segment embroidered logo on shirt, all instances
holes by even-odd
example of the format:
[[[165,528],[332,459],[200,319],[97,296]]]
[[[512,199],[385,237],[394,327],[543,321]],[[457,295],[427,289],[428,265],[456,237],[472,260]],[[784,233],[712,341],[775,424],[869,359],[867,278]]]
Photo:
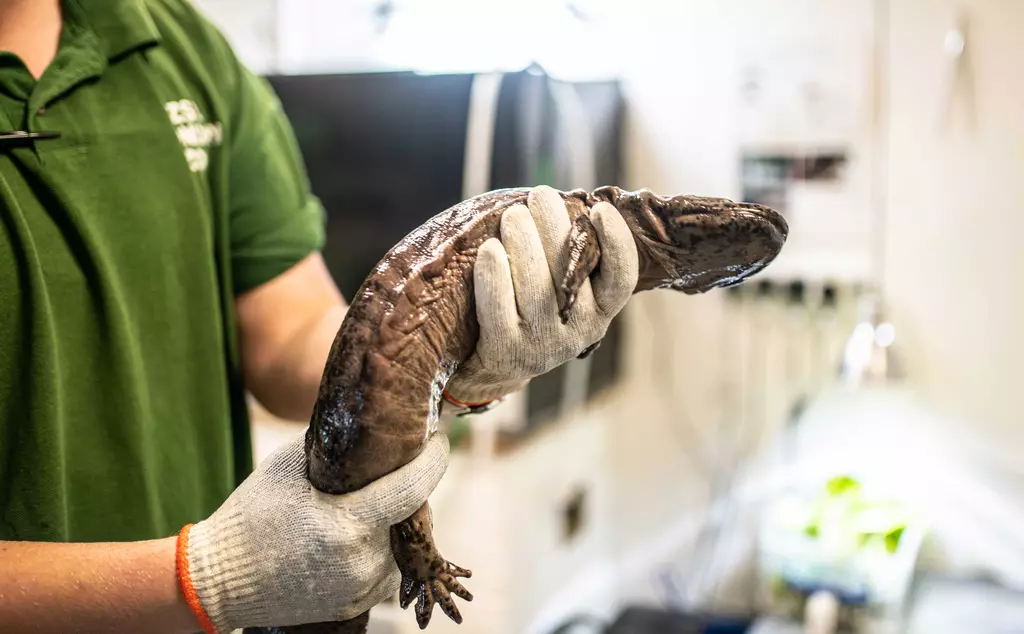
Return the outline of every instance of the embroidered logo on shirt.
[[[185,157],[190,170],[194,172],[206,171],[209,159],[207,150],[211,146],[219,146],[222,138],[222,127],[220,122],[211,123],[207,121],[197,105],[187,98],[166,103],[165,108],[171,122],[175,127],[177,137],[184,148]]]

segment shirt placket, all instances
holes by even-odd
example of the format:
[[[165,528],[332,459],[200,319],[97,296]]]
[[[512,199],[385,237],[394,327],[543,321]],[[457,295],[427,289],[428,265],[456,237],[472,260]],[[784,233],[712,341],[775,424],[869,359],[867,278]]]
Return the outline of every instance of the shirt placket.
[[[106,60],[99,52],[98,42],[94,33],[72,24],[67,24],[61,38],[61,45],[55,57],[40,79],[36,79],[18,57],[8,52],[0,53],[0,132],[20,131],[29,132],[61,132],[49,128],[45,117],[49,105],[72,90],[78,84],[101,73],[105,67]],[[33,149],[38,150],[38,144],[31,144]]]

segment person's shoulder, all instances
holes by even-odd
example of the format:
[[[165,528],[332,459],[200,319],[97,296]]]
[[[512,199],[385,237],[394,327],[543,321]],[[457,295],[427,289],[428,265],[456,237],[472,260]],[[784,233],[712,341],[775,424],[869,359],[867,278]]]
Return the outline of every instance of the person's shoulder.
[[[196,97],[204,100],[206,108],[215,113],[226,127],[232,125],[233,114],[239,106],[239,101],[245,93],[244,85],[248,78],[248,72],[225,35],[205,14],[200,6],[189,0],[137,0],[144,3],[160,37],[160,46],[170,57],[179,76],[183,81],[196,87]]]

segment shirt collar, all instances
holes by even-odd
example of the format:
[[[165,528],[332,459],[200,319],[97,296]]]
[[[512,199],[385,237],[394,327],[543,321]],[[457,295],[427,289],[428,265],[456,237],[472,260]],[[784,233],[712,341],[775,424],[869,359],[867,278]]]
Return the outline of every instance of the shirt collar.
[[[160,34],[144,0],[63,0],[65,19],[70,22],[83,24],[95,33],[108,60],[112,60],[130,51],[159,42]]]

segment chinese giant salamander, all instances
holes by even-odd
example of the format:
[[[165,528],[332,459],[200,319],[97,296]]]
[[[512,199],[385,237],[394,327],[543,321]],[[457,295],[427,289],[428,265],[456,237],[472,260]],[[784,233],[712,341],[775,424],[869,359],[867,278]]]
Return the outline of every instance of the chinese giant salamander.
[[[330,351],[305,440],[309,480],[316,489],[333,494],[351,492],[413,460],[437,424],[446,382],[475,349],[478,336],[473,285],[473,268],[478,248],[489,238],[500,238],[502,213],[513,206],[527,203],[531,188],[495,190],[464,201],[435,216],[407,236],[385,255],[355,295]],[[779,253],[789,232],[785,218],[767,207],[722,199],[684,195],[661,197],[648,190],[628,191],[612,186],[560,193],[572,219],[567,270],[560,273],[559,306],[563,323],[571,316],[576,291],[597,266],[600,256],[598,237],[588,215],[593,205],[605,200],[618,209],[634,236],[639,258],[639,274],[635,292],[665,288],[693,294],[739,283],[765,268]],[[433,541],[429,505],[425,504],[407,520],[391,528],[391,547],[402,577],[398,601],[403,609],[417,598],[415,613],[420,629],[427,627],[435,602],[456,624],[463,620],[450,595],[473,599],[457,579],[471,573],[445,560]],[[366,631],[369,612],[344,622],[247,629],[247,633],[360,634]],[[579,355],[592,353],[596,343]]]

